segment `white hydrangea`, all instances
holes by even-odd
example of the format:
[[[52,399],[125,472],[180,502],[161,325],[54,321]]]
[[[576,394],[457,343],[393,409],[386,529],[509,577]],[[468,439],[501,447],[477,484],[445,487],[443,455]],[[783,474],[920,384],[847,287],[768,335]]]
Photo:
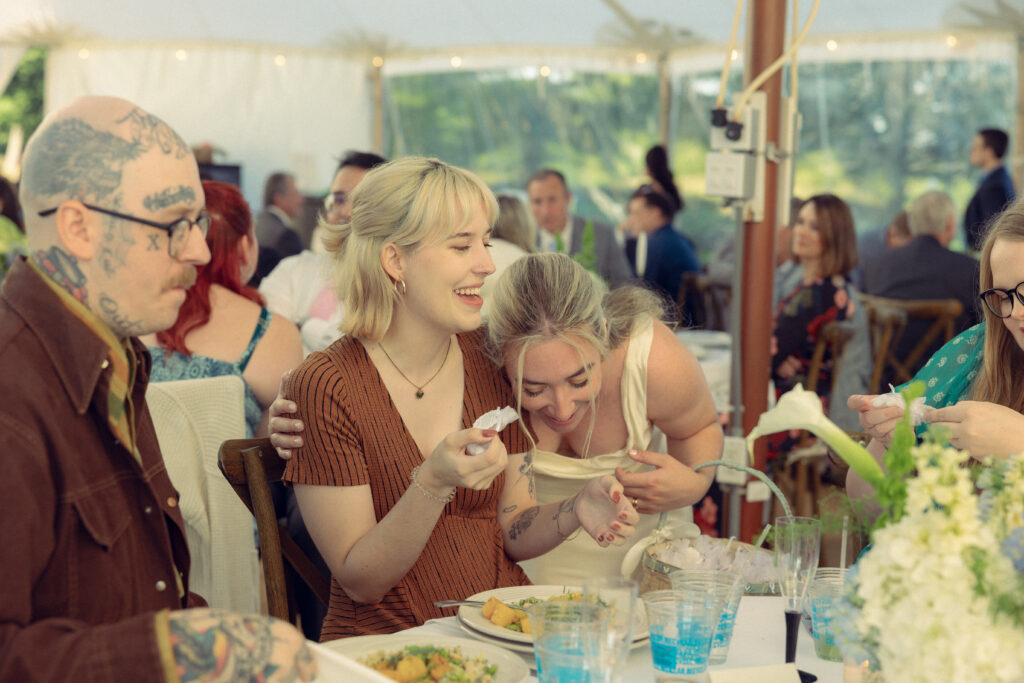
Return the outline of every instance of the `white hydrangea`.
[[[927,443],[914,449],[918,476],[908,481],[906,517],[874,533],[872,549],[859,561],[856,595],[865,602],[855,625],[866,641],[878,644],[876,654],[887,682],[976,681],[1024,681],[1024,632],[1003,614],[993,619],[990,598],[975,591],[976,579],[969,562],[974,552],[984,554],[982,584],[989,590],[1013,587],[1016,575],[1011,561],[1000,550],[998,539],[1003,537],[984,522],[979,514],[979,502],[966,469],[961,466],[969,456],[952,449]],[[1024,466],[1018,461],[1014,474],[991,503],[1004,517],[1004,528],[1019,527],[1024,519]]]

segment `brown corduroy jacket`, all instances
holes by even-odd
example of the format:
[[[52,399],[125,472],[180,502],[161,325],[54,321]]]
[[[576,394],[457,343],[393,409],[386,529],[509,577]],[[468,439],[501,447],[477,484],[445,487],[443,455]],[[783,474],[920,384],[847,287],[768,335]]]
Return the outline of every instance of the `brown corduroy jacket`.
[[[111,370],[106,362],[109,347],[64,305],[36,272],[20,261],[6,277],[0,302],[0,485],[0,681],[161,681],[165,678],[158,648],[155,621],[159,612],[203,603],[187,593],[188,555],[176,492],[165,469],[145,399],[150,359],[143,346],[133,339],[138,371],[131,395],[140,462],[115,439],[108,425],[107,398]]]

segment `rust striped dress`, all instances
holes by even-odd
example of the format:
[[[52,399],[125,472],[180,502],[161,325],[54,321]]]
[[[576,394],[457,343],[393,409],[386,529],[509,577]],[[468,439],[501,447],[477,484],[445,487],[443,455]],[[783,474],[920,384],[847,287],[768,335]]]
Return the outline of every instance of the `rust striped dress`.
[[[376,519],[381,520],[410,486],[410,471],[424,459],[396,409],[383,382],[360,342],[345,336],[323,352],[311,354],[292,375],[288,392],[298,405],[299,418],[305,423],[304,447],[296,450],[283,478],[296,484],[345,486],[370,485]],[[453,501],[445,508],[422,553],[407,575],[376,605],[356,604],[332,579],[330,603],[320,639],[325,641],[342,637],[393,632],[421,624],[430,619],[449,615],[432,606],[434,600],[464,597],[496,587],[529,584],[526,574],[504,553],[504,538],[496,519],[496,510],[504,479],[503,473],[483,492],[459,488]],[[480,414],[515,402],[501,372],[481,352],[484,328],[457,336],[464,360],[465,381],[462,426],[467,429]],[[509,453],[523,453],[530,447],[517,421],[500,435]]]

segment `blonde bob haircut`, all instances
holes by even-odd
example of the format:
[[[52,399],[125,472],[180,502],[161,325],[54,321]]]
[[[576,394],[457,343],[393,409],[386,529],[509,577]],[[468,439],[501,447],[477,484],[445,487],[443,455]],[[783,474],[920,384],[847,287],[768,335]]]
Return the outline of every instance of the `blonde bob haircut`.
[[[985,324],[985,337],[981,370],[971,390],[972,399],[999,404],[1019,412],[1024,412],[1024,353],[1019,347],[1002,320],[995,316],[986,306],[982,306]],[[982,247],[980,263],[980,291],[985,291],[994,287],[990,256],[997,241],[1024,242],[1024,200],[1018,200],[1000,214],[986,234]]]
[[[832,194],[820,194],[811,197],[801,206],[801,210],[809,204],[813,205],[816,215],[816,226],[822,242],[821,276],[826,278],[838,275],[847,276],[858,263],[858,255],[855,229],[851,209],[842,199]],[[799,257],[793,259],[799,264]]]
[[[379,341],[390,326],[395,306],[404,292],[399,291],[404,287],[391,279],[382,266],[382,252],[386,244],[393,243],[401,250],[411,254],[423,246],[437,245],[465,228],[482,207],[489,225],[494,225],[498,212],[496,200],[487,185],[475,174],[432,158],[408,157],[378,166],[368,172],[351,195],[351,220],[345,225],[332,225],[320,221],[325,233],[323,242],[333,261],[333,279],[338,297],[346,312],[340,328],[341,333],[372,341]]]
[[[524,356],[531,345],[551,339],[563,341],[575,349],[584,367],[582,344],[594,346],[603,361],[611,350],[625,342],[637,327],[663,316],[664,310],[661,300],[652,292],[635,286],[624,286],[610,292],[583,267],[563,253],[538,253],[520,257],[500,276],[493,293],[487,328],[487,353],[496,364],[503,367],[514,357],[516,370],[515,377],[510,377],[517,397],[517,406],[521,413]],[[591,433],[596,414],[591,396]],[[590,433],[583,451],[589,450]]]

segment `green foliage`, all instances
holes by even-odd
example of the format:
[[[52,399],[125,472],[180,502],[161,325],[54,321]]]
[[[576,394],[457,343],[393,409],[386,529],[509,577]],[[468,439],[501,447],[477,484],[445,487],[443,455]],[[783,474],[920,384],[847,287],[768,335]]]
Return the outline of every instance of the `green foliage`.
[[[894,431],[892,442],[884,456],[885,477],[877,489],[877,500],[883,511],[872,528],[878,529],[898,521],[904,516],[907,493],[906,478],[914,471],[914,462],[911,450],[916,444],[917,438],[911,422],[910,409],[904,411],[903,418]],[[923,382],[914,382],[901,392],[906,406],[910,406],[915,399],[923,395],[925,387]]]
[[[42,120],[43,114],[44,81],[46,50],[40,47],[27,50],[20,63],[18,68],[0,99],[0,152],[6,152],[12,126],[20,123],[27,141]]]

